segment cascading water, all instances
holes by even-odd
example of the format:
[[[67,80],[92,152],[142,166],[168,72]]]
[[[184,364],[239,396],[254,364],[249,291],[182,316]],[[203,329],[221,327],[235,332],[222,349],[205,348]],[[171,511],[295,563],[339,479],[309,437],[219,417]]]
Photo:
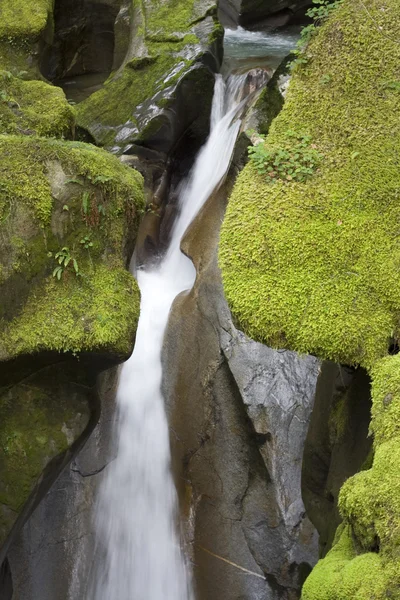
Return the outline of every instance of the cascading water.
[[[118,390],[117,459],[110,464],[100,489],[96,512],[96,534],[104,552],[104,563],[97,565],[91,596],[91,600],[192,600],[193,596],[189,569],[182,551],[179,530],[177,526],[177,499],[170,467],[169,431],[161,389],[162,370],[161,353],[164,334],[172,301],[179,293],[192,287],[196,276],[193,264],[180,250],[181,240],[191,222],[227,172],[240,125],[238,115],[241,105],[245,76],[232,76],[225,82],[219,74],[216,81],[211,119],[211,132],[208,140],[200,152],[190,175],[180,191],[179,214],[172,231],[169,248],[158,266],[151,265],[139,270],[136,275],[141,292],[141,311],[134,352],[128,361],[122,366]]]

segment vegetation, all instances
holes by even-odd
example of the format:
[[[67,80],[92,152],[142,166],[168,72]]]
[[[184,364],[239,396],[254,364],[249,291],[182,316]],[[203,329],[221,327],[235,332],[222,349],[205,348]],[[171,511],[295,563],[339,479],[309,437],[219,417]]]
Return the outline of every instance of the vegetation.
[[[297,181],[304,181],[310,177],[314,172],[322,158],[316,149],[316,145],[311,143],[311,137],[306,135],[297,133],[290,130],[285,133],[286,140],[282,146],[267,147],[265,136],[259,136],[260,141],[254,146],[249,146],[249,152],[251,160],[260,174],[265,174],[267,178],[272,182],[279,180],[286,182]]]
[[[86,144],[33,137],[0,136],[0,153],[5,159],[0,167],[0,244],[2,297],[11,299],[3,303],[0,310],[1,356],[8,357],[44,350],[73,351],[101,349],[123,356],[130,352],[139,312],[139,294],[136,282],[125,269],[125,240],[135,234],[143,204],[142,178],[139,174],[121,164],[119,160],[103,151]],[[86,215],[82,212],[83,194],[90,198]],[[104,209],[97,219],[99,205]],[[22,280],[14,278],[16,274],[22,275]]]
[[[322,158],[313,174],[303,181],[276,179],[272,185],[251,160],[240,174],[230,200],[221,233],[220,260],[225,291],[236,321],[251,337],[274,347],[285,347],[346,363],[369,366],[386,354],[390,338],[399,336],[398,266],[400,262],[400,240],[398,234],[400,179],[399,161],[400,129],[399,122],[400,94],[387,83],[400,80],[400,46],[397,41],[400,33],[399,4],[394,0],[365,0],[365,10],[349,0],[338,7],[309,43],[309,62],[295,68],[283,110],[273,122],[264,146],[266,152],[286,146],[288,130],[304,133],[311,138]],[[371,27],[371,14],[377,26]]]
[[[292,63],[292,67],[308,63],[308,58],[306,52],[309,43],[311,39],[317,32],[317,27],[323,23],[330,16],[332,12],[341,5],[344,0],[337,0],[333,1],[329,0],[313,0],[314,7],[307,10],[306,15],[311,18],[314,22],[302,28],[301,35],[295,50],[291,53],[296,57]]]

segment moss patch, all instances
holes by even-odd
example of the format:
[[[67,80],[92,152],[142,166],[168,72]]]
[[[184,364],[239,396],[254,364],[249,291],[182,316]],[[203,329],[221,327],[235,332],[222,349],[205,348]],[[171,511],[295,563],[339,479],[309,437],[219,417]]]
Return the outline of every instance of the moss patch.
[[[39,71],[37,63],[38,45],[41,39],[51,39],[53,23],[53,0],[12,0],[0,0],[0,68],[8,70],[14,69],[18,71],[24,70],[35,76]]]
[[[26,133],[31,134],[35,133],[42,136],[66,137],[71,136],[75,118],[72,107],[68,104],[63,91],[59,88],[52,86],[40,81],[24,81],[14,76],[9,72],[0,70],[0,133]]]
[[[273,123],[266,144],[270,147],[278,146],[289,130],[309,135],[323,159],[316,173],[305,183],[268,182],[250,163],[241,174],[233,192],[221,232],[220,261],[226,295],[239,326],[255,339],[276,347],[286,347],[337,361],[368,366],[387,352],[388,339],[399,334],[398,270],[400,263],[400,239],[397,224],[400,217],[400,155],[400,124],[399,120],[400,94],[394,82],[400,82],[400,8],[397,0],[366,0],[364,8],[357,3],[345,1],[311,42],[308,52],[309,63],[295,70],[283,110]]]
[[[52,13],[53,7],[53,0],[14,0],[10,2],[7,0],[0,0],[0,38],[21,37],[36,39],[46,27],[49,17]]]
[[[387,598],[400,598],[400,407],[400,355],[379,359],[372,369],[372,412],[371,431],[374,435],[375,451],[372,466],[347,480],[340,492],[339,508],[345,523],[344,532],[325,559],[319,562],[306,582],[303,591],[302,600],[344,600],[348,598],[357,598],[361,600],[383,600]]]
[[[136,282],[124,268],[129,250],[126,245],[129,238],[131,251],[144,201],[141,176],[107,153],[87,144],[13,136],[0,136],[0,154],[4,157],[0,170],[1,287],[3,297],[10,299],[2,305],[0,313],[2,336],[0,351],[3,359],[40,350],[78,351],[83,350],[107,351],[123,356],[130,352],[139,312],[139,294]],[[58,282],[51,273],[58,264],[55,256],[65,246],[72,258]],[[73,258],[78,266],[79,276],[75,276]]]
[[[64,452],[83,432],[89,420],[89,409],[86,395],[87,388],[69,380],[68,366],[49,367],[0,392],[0,544],[3,543],[23,506],[36,484],[43,470],[50,460]]]

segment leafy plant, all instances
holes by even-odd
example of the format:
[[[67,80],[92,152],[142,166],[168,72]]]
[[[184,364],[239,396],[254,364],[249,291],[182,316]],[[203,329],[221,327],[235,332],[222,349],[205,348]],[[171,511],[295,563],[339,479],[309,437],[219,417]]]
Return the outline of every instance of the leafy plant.
[[[93,242],[91,241],[91,237],[88,235],[85,236],[85,237],[80,240],[80,244],[86,249],[91,249],[89,248],[93,247]]]
[[[300,38],[297,43],[296,48],[291,52],[296,58],[292,61],[291,66],[302,64],[306,64],[308,62],[308,58],[305,53],[305,51],[311,38],[315,35],[318,26],[330,16],[332,12],[344,1],[342,0],[313,0],[314,7],[310,8],[306,13],[308,17],[312,18],[314,22],[302,28]]]
[[[269,147],[265,145],[265,139],[257,145],[249,148],[249,152],[250,158],[259,173],[267,175],[271,182],[278,180],[288,183],[292,181],[302,182],[309,178],[315,171],[323,156],[317,150],[316,145],[311,143],[312,141],[310,136],[289,130],[286,134],[287,141],[281,146]]]
[[[55,259],[58,263],[53,272],[53,276],[59,280],[60,280],[65,270],[71,263],[77,277],[80,274],[78,264],[76,260],[72,255],[68,247],[63,247],[60,251],[55,254]]]

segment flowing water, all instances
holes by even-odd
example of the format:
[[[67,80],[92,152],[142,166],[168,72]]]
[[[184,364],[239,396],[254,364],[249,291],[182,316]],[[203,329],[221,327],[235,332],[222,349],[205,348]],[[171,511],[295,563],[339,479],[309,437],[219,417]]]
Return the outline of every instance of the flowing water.
[[[170,466],[169,430],[161,390],[162,373],[161,354],[164,334],[171,305],[177,295],[193,286],[196,274],[193,264],[180,250],[180,243],[187,229],[203,205],[223,179],[228,169],[240,126],[240,115],[245,104],[246,75],[231,75],[225,79],[217,74],[211,117],[211,129],[209,139],[199,153],[191,172],[181,187],[179,198],[179,213],[172,230],[169,246],[164,256],[157,264],[147,265],[137,271],[136,276],[141,292],[141,310],[134,352],[122,368],[117,395],[118,418],[115,434],[117,442],[117,459],[110,463],[100,488],[95,517],[96,536],[104,555],[97,563],[90,595],[91,600],[193,600],[190,569],[185,558],[178,522],[177,498]],[[228,60],[237,60],[241,57],[264,56],[268,69],[273,69],[295,44],[293,36],[267,36],[244,31],[240,29],[226,33],[225,49]]]
[[[143,268],[136,273],[141,293],[141,311],[134,352],[122,368],[117,395],[118,417],[118,457],[108,467],[108,472],[100,489],[96,515],[96,528],[99,540],[105,551],[105,563],[98,565],[92,596],[93,600],[192,600],[190,575],[181,547],[180,533],[177,525],[177,499],[170,467],[169,431],[161,389],[162,370],[161,363],[161,350],[170,307],[177,294],[192,287],[195,279],[195,270],[191,261],[180,252],[180,242],[189,225],[227,172],[240,124],[237,114],[242,105],[240,92],[244,84],[245,76],[233,76],[225,83],[221,76],[217,76],[213,104],[210,135],[180,193],[179,214],[172,232],[169,248],[158,266]]]

